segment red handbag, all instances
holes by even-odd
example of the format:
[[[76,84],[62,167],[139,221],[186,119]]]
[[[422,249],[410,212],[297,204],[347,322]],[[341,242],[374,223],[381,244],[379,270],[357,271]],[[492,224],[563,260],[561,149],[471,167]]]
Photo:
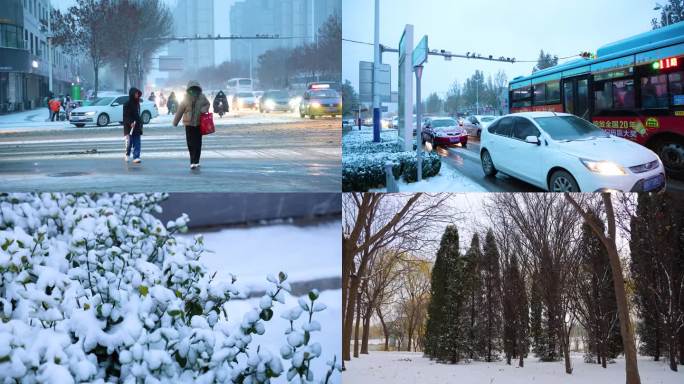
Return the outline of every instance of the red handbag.
[[[215,126],[213,120],[213,114],[208,112],[206,113],[202,113],[200,116],[200,129],[201,135],[206,135],[211,134],[215,132]]]

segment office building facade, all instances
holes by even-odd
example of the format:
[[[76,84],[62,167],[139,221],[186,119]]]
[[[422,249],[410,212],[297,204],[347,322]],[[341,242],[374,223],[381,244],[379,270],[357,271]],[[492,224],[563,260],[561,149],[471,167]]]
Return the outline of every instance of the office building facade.
[[[297,38],[284,40],[258,40],[232,41],[231,46],[231,60],[249,63],[251,59],[255,66],[258,61],[258,57],[268,50],[280,48],[294,48],[303,44],[315,41],[318,30],[328,19],[333,14],[341,15],[341,0],[242,0],[233,5],[230,12],[230,19],[231,35],[254,36],[258,34],[277,35]]]
[[[174,36],[181,37],[195,37],[197,36],[206,37],[214,34],[214,1],[178,0],[177,4],[173,11],[174,23]],[[183,57],[183,66],[185,70],[195,70],[206,67],[214,66],[214,40],[195,40],[197,41],[175,42],[169,43],[168,50],[168,56],[173,57]]]
[[[49,94],[47,22],[51,7],[50,0],[3,0],[3,7],[0,7],[0,114],[37,108],[44,105],[44,98]],[[57,95],[67,93],[72,82],[77,81],[78,67],[76,59],[69,57],[58,48],[52,50],[53,82],[53,92]]]

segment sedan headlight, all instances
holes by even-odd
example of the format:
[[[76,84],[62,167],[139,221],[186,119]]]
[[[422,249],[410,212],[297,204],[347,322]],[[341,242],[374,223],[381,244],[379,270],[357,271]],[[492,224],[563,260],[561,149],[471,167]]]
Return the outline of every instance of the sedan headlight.
[[[584,159],[580,159],[585,166],[591,171],[602,175],[611,176],[615,176],[626,175],[624,168],[617,164],[613,162],[609,161],[595,161]]]
[[[312,102],[311,105],[311,107],[316,108],[322,107],[320,106],[322,105],[318,102]]]
[[[267,109],[274,109],[276,105],[274,100],[270,99],[269,99],[265,101],[265,105]]]
[[[94,111],[87,111],[89,112],[85,112],[84,115],[88,116],[92,116],[96,114],[96,112]]]

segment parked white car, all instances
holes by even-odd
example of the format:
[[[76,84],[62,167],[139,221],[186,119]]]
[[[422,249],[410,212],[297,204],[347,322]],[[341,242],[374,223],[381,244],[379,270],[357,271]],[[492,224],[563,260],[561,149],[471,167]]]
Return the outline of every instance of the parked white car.
[[[113,122],[123,125],[123,106],[128,100],[129,96],[120,94],[115,96],[102,96],[97,98],[91,105],[77,108],[72,111],[70,115],[70,123],[78,127],[83,127],[87,124],[95,123],[98,126],[106,126]],[[144,124],[148,124],[150,120],[158,116],[158,110],[156,104],[144,99],[141,103],[141,117]]]
[[[461,124],[467,132],[469,136],[480,137],[481,131],[487,128],[490,124],[496,120],[496,116],[488,115],[473,115],[465,118]]]
[[[558,192],[592,192],[607,191],[642,192],[663,190],[666,186],[665,170],[661,161],[655,153],[645,147],[631,141],[610,135],[589,122],[571,114],[548,112],[530,112],[507,115],[498,119],[482,132],[480,154],[483,170],[486,176],[493,176],[499,171],[549,191]]]

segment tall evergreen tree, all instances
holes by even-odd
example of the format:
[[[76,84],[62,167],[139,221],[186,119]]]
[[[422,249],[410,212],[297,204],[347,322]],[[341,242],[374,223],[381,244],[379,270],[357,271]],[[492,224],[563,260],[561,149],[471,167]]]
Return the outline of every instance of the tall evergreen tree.
[[[631,222],[631,269],[635,284],[637,308],[642,321],[637,327],[642,343],[642,353],[650,354],[657,360],[663,354],[668,356],[670,368],[674,371],[678,369],[677,365],[684,362],[684,266],[684,259],[682,251],[684,247],[684,207],[681,200],[667,194],[639,194],[637,211]]]
[[[446,228],[442,238],[433,269],[431,280],[431,299],[428,309],[428,320],[426,325],[425,342],[425,351],[426,355],[439,361],[457,363],[461,358],[463,346],[463,335],[461,331],[462,309],[464,303],[462,286],[463,278],[462,273],[463,269],[462,260],[459,254],[459,238],[457,228],[451,225]]]
[[[507,362],[510,366],[512,358],[519,358],[519,366],[524,366],[524,356],[526,355],[528,347],[529,311],[525,286],[518,264],[517,256],[513,254],[510,259],[510,261],[505,264],[503,276],[503,347]]]
[[[480,339],[480,314],[481,292],[482,285],[480,271],[480,264],[482,257],[482,251],[480,245],[478,234],[474,234],[472,238],[470,246],[464,257],[464,292],[466,297],[465,312],[467,316],[464,327],[466,330],[465,343],[468,359],[480,359],[479,352],[481,348],[477,346]]]
[[[483,332],[482,336],[485,346],[484,357],[485,361],[490,362],[496,359],[500,344],[502,320],[501,321],[502,307],[501,295],[502,297],[500,264],[499,253],[494,235],[490,228],[486,235],[483,247],[482,272],[482,281],[484,290],[483,295]]]

